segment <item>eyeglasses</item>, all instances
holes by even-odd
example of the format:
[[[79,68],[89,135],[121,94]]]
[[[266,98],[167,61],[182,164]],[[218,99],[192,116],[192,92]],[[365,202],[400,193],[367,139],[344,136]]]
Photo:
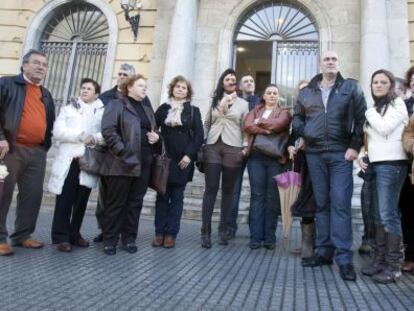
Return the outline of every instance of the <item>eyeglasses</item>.
[[[118,73],[118,76],[121,76],[128,77],[128,74],[124,73],[120,73],[122,72]]]
[[[48,68],[47,63],[42,62],[35,60],[33,61],[31,61],[30,64],[37,66],[44,67],[42,68],[47,68],[47,66]]]

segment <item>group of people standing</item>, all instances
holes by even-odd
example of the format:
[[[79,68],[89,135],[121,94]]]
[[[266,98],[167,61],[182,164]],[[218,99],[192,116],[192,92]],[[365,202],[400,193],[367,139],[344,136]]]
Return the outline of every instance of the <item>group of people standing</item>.
[[[179,231],[186,185],[193,177],[196,161],[202,162],[205,179],[205,189],[202,206],[201,247],[208,249],[212,247],[212,217],[221,179],[221,210],[218,231],[218,244],[226,246],[237,233],[237,215],[244,170],[248,169],[251,193],[249,220],[251,250],[265,247],[270,250],[276,247],[276,228],[281,209],[279,195],[274,179],[293,161],[303,180],[301,193],[292,208],[293,215],[302,217],[302,266],[307,267],[330,265],[335,260],[343,280],[357,280],[353,264],[351,201],[353,189],[353,161],[358,160],[365,182],[370,185],[369,204],[363,204],[363,213],[373,220],[375,228],[371,243],[374,262],[361,270],[376,281],[386,283],[397,281],[401,273],[403,233],[407,245],[405,270],[414,270],[412,236],[412,222],[401,223],[398,200],[405,181],[405,195],[410,195],[411,182],[408,178],[409,155],[413,153],[414,137],[414,119],[409,121],[413,97],[405,102],[395,94],[396,79],[388,70],[378,70],[372,75],[371,88],[374,105],[368,108],[363,93],[355,80],[343,78],[339,71],[338,54],[333,51],[323,52],[320,63],[321,73],[308,82],[301,83],[294,114],[280,104],[279,88],[273,84],[267,85],[261,97],[254,94],[255,84],[252,74],[244,74],[238,82],[234,69],[225,70],[219,78],[203,123],[199,108],[191,104],[194,89],[184,76],[175,76],[168,87],[168,100],[154,111],[146,93],[146,80],[128,64],[121,65],[115,87],[101,94],[99,83],[87,77],[81,81],[79,97],[61,108],[55,122],[54,104],[50,93],[40,85],[47,72],[47,58],[41,51],[32,50],[23,57],[22,72],[19,76],[0,78],[0,156],[10,172],[5,179],[0,214],[0,255],[11,255],[15,251],[7,241],[6,219],[16,182],[18,186],[15,233],[10,236],[13,245],[40,249],[44,243],[32,238],[41,202],[47,151],[52,143],[52,133],[56,144],[56,156],[51,168],[48,188],[56,197],[52,228],[52,241],[60,252],[70,252],[73,246],[88,247],[89,243],[79,232],[92,188],[99,186],[98,206],[96,214],[101,233],[93,240],[104,244],[103,250],[106,255],[116,255],[119,239],[125,252],[135,253],[139,219],[144,197],[150,184],[152,166],[156,156],[164,152],[171,159],[165,193],[157,193],[155,212],[155,236],[151,244],[155,247],[173,248]],[[82,165],[86,154],[99,154],[99,170],[91,172]],[[410,70],[406,83],[414,88],[414,70]],[[263,141],[272,148],[263,148]]]

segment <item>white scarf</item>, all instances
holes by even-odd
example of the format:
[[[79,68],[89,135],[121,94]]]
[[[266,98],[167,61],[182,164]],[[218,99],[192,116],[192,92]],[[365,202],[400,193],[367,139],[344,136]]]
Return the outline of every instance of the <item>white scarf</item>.
[[[184,108],[183,103],[184,105],[185,100],[177,101],[170,99],[170,102],[168,103],[171,107],[168,112],[168,114],[164,122],[166,125],[171,127],[182,126],[181,115],[182,112]]]

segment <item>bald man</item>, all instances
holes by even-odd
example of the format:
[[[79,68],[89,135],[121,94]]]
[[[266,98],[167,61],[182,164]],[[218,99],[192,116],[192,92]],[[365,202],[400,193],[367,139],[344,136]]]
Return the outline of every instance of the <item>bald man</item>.
[[[356,158],[363,141],[363,124],[365,120],[366,102],[362,91],[355,80],[343,78],[339,71],[339,61],[338,54],[334,51],[326,51],[321,55],[320,66],[321,74],[316,75],[305,88],[300,91],[294,113],[293,128],[297,135],[304,139],[306,147],[305,151],[317,207],[316,220],[316,254],[301,263],[306,267],[312,267],[332,264],[333,258],[339,267],[341,277],[345,280],[356,281],[356,275],[353,265],[351,201],[353,189],[353,162]]]

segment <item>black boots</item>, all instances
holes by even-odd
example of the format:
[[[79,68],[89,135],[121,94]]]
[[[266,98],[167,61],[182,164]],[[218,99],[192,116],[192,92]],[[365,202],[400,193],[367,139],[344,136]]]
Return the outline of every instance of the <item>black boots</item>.
[[[386,265],[385,261],[386,245],[386,233],[383,225],[379,226],[376,226],[375,239],[375,243],[373,253],[373,260],[366,266],[361,269],[362,274],[369,276],[372,276],[380,272],[384,269]]]
[[[380,272],[376,274],[372,277],[375,281],[380,283],[387,284],[392,283],[398,281],[401,276],[401,265],[403,258],[403,253],[402,240],[401,236],[395,235],[396,234],[387,233],[386,248],[386,253],[385,257],[386,265],[384,269]]]

